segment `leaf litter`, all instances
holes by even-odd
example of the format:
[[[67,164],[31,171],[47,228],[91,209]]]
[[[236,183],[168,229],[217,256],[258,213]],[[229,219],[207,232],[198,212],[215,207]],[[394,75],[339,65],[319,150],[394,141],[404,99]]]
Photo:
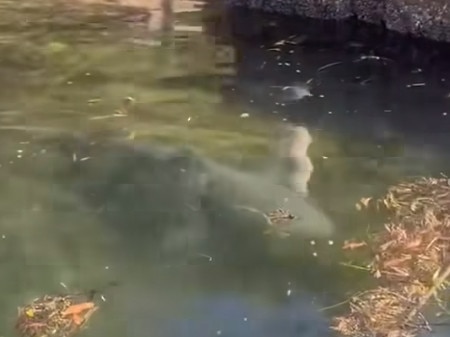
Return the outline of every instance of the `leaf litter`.
[[[22,337],[72,337],[86,327],[92,316],[99,308],[94,298],[97,294],[105,302],[104,296],[96,288],[86,292],[53,295],[47,294],[33,300],[29,303],[18,308],[18,312],[15,325],[16,332]],[[115,282],[110,282],[105,285],[101,291],[119,285]],[[67,289],[65,283],[60,284]]]
[[[430,308],[437,316],[449,312],[446,307],[445,290],[449,284],[447,280],[450,274],[450,186],[448,177],[443,176],[438,178],[428,178],[424,177],[414,178],[389,188],[386,194],[380,198],[363,198],[357,204],[357,209],[381,212],[387,215],[387,220],[382,230],[373,234],[365,241],[347,240],[342,248],[346,250],[364,249],[370,251],[369,271],[378,284],[372,289],[357,294],[348,299],[349,311],[345,315],[334,317],[332,328],[344,336],[361,337],[413,337],[425,330],[430,331],[433,324],[429,323],[422,312],[426,308]]]
[[[92,315],[98,308],[95,303],[87,299],[83,299],[79,296],[67,295],[44,295],[43,297],[35,299],[30,303],[22,307],[18,308],[18,315],[15,327],[21,337],[71,337],[81,329],[88,322]]]

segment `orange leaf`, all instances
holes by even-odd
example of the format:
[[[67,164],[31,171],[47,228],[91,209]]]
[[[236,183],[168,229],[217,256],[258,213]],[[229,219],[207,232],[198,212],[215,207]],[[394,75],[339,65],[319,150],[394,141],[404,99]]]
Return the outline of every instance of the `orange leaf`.
[[[83,318],[78,315],[74,314],[72,317],[72,319],[74,323],[74,324],[78,326],[82,324],[84,320],[83,319]]]
[[[344,250],[353,250],[367,245],[366,242],[362,241],[360,242],[350,241],[346,240],[342,248]]]
[[[95,306],[96,305],[92,302],[86,302],[82,303],[69,306],[67,309],[62,312],[62,316],[75,315],[81,314],[82,313],[87,310],[93,309]]]

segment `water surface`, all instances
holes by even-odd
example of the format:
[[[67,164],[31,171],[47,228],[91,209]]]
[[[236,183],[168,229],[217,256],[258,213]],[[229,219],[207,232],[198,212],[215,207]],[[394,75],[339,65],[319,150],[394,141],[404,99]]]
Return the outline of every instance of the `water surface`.
[[[62,11],[48,18],[48,7],[14,6],[4,0],[5,17],[0,42],[0,137],[2,146],[0,154],[1,264],[4,288],[0,297],[2,334],[9,336],[17,306],[41,294],[62,291],[61,281],[71,289],[87,289],[115,281],[120,285],[105,292],[106,301],[86,333],[135,336],[327,336],[330,312],[317,310],[341,300],[347,293],[365,287],[367,279],[361,272],[339,267],[341,240],[364,232],[368,224],[375,221],[355,212],[354,203],[361,197],[381,192],[386,186],[410,174],[436,174],[447,171],[449,155],[447,147],[449,68],[438,64],[433,67],[374,58],[372,46],[350,42],[340,46],[309,43],[280,44],[278,36],[254,40],[233,39],[226,45],[218,45],[216,37],[198,33],[181,38],[172,33],[159,39],[147,32],[145,26],[99,15],[89,19]],[[209,174],[212,162],[228,171],[267,174],[258,186],[268,194],[275,192],[264,184],[275,177],[269,173],[278,160],[271,156],[277,128],[284,122],[302,125],[310,131],[313,141],[308,153],[314,168],[309,185],[309,202],[330,219],[337,230],[333,236],[318,238],[296,235],[286,238],[265,235],[261,220],[234,210],[235,201],[205,193],[201,172]],[[200,25],[198,14],[182,18]]]

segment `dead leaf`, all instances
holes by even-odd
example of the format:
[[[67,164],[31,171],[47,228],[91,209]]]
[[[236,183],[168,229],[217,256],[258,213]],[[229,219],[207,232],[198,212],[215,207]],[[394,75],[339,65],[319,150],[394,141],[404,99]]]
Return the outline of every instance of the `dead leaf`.
[[[387,268],[391,268],[395,266],[397,266],[403,263],[404,262],[408,261],[412,259],[412,256],[408,255],[401,258],[392,259],[383,263],[383,266]]]
[[[69,306],[67,309],[62,312],[62,316],[77,315],[81,314],[84,312],[95,308],[95,304],[92,302],[86,302],[82,303]]]
[[[78,326],[82,324],[84,320],[83,319],[80,315],[75,315],[75,313],[72,317],[72,319],[74,323],[74,324]]]
[[[381,278],[382,274],[381,276],[381,271],[377,269],[374,274],[374,277],[377,278]]]
[[[359,202],[364,206],[367,208],[369,204],[369,203],[372,199],[372,197],[366,197],[364,198],[365,197],[361,198]]]
[[[272,45],[275,46],[280,46],[284,45],[287,41],[285,40],[281,40],[276,42]]]
[[[343,245],[342,248],[344,250],[352,250],[365,246],[367,246],[367,243],[364,241],[356,242],[358,241],[352,241],[346,240]]]
[[[422,238],[416,238],[416,239],[408,243],[404,246],[405,248],[410,250],[413,249],[420,247],[420,246],[422,243]]]

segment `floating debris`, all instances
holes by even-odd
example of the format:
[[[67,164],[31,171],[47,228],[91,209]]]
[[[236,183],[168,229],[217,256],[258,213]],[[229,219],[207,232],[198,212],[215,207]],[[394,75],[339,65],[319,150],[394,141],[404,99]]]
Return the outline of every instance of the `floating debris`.
[[[276,225],[282,225],[296,218],[295,217],[295,216],[290,213],[289,211],[281,209],[276,209],[278,210],[273,211],[268,214],[268,218],[270,219],[271,224]]]
[[[286,225],[289,225],[292,220],[297,218],[287,210],[281,209],[277,209],[267,214],[257,209],[251,207],[243,206],[235,206],[236,208],[254,213],[263,216],[269,228],[262,233],[266,235],[270,235],[274,234],[282,238],[290,236],[290,234],[287,230]]]
[[[268,221],[270,228],[263,233],[266,234],[275,234],[283,238],[290,236],[290,233],[286,230],[285,226],[289,224],[293,220],[297,218],[287,210],[281,209],[277,209],[265,215],[265,216]]]
[[[353,61],[354,63],[363,61],[368,60],[378,61],[389,62],[394,62],[392,59],[375,55],[361,55],[360,57]]]
[[[354,250],[363,247],[367,246],[367,244],[365,241],[361,241],[345,240],[343,245],[342,248],[344,250]]]
[[[123,99],[123,104],[127,106],[129,106],[136,103],[136,99],[130,96],[128,96]]]
[[[116,111],[116,113],[109,115],[102,115],[90,117],[89,120],[100,120],[112,118],[123,117],[127,117],[127,115],[122,113],[117,113]]]
[[[421,87],[426,86],[426,83],[422,82],[421,83],[417,83],[407,84],[406,86],[407,88],[416,87]]]
[[[358,204],[360,209],[374,209],[389,215],[383,230],[373,234],[365,241],[345,241],[343,249],[352,250],[365,247],[371,254],[371,259],[368,264],[368,270],[381,285],[373,289],[353,296],[350,300],[350,313],[335,318],[332,328],[345,336],[366,337],[412,337],[417,335],[423,330],[431,330],[431,326],[426,320],[421,312],[426,305],[448,314],[448,310],[445,306],[446,301],[439,297],[449,284],[446,279],[450,276],[450,193],[449,178],[444,177],[438,178],[429,178],[421,177],[390,187],[385,196],[379,199],[363,198]]]
[[[310,90],[308,83],[295,83],[294,85],[274,86],[270,86],[270,88],[275,88],[281,90],[281,94],[280,97],[282,101],[287,102],[293,102],[298,101],[306,97],[308,97],[313,96]],[[276,102],[276,105],[280,105],[280,103]],[[281,103],[282,106],[284,104],[282,103]]]
[[[22,337],[70,337],[77,333],[89,320],[92,315],[98,308],[95,303],[88,300],[85,296],[76,295],[56,296],[47,295],[36,299],[31,303],[18,309],[18,317],[16,323],[16,329]]]
[[[100,103],[102,100],[99,98],[93,98],[91,100],[90,98],[87,102],[89,105],[93,105],[97,103]]]
[[[418,332],[420,326],[426,324],[425,319],[417,312],[411,317],[407,331],[399,323],[399,317],[408,317],[411,309],[415,304],[412,300],[397,293],[388,288],[381,287],[365,292],[353,297],[350,302],[350,314],[344,317],[336,317],[333,329],[338,331],[345,336],[356,336],[360,337],[367,336],[406,337]]]
[[[318,73],[323,71],[329,68],[333,67],[337,65],[343,64],[343,62],[332,62],[334,63],[330,63],[325,65],[318,68],[316,72]]]

